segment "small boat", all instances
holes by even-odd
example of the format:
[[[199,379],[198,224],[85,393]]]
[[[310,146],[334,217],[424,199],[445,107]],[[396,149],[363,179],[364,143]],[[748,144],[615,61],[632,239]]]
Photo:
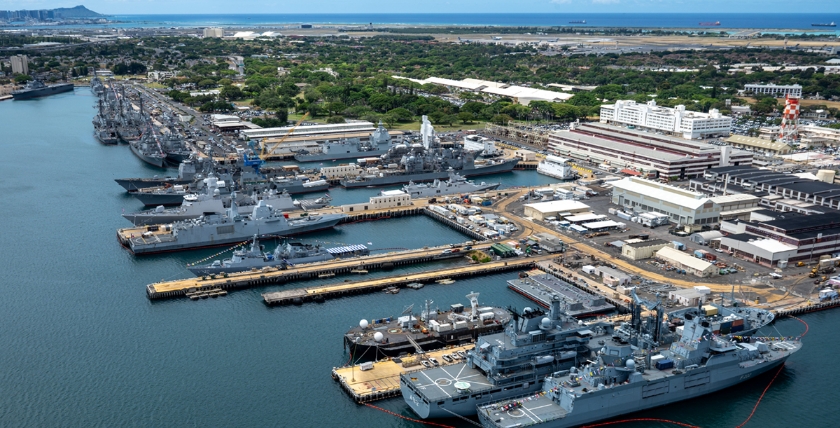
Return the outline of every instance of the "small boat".
[[[400,290],[400,288],[395,286],[391,286],[389,287],[388,287],[383,290],[385,293],[392,294],[398,294]]]
[[[418,290],[424,287],[424,284],[418,282],[414,282],[406,285],[407,288]]]
[[[333,273],[323,273],[318,275],[318,278],[330,278],[335,276],[335,274]]]
[[[364,269],[353,269],[355,270],[351,270],[350,273],[365,274],[369,273],[368,272],[368,270]]]
[[[454,283],[457,281],[448,278],[446,279],[437,280],[436,283],[444,285],[449,285]]]

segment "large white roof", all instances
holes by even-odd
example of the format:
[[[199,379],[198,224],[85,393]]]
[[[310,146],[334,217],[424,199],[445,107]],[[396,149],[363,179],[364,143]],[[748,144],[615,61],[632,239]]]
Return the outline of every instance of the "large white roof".
[[[612,183],[613,187],[627,191],[637,193],[649,198],[661,200],[694,210],[703,206],[710,199],[705,197],[701,193],[693,192],[648,180],[632,177],[627,177],[623,179]]]
[[[656,257],[666,260],[671,260],[683,265],[699,271],[704,271],[712,266],[712,264],[695,257],[691,255],[678,250],[672,247],[664,247],[656,252]]]
[[[569,212],[584,210],[585,209],[589,209],[589,206],[581,202],[573,200],[557,200],[555,201],[543,202],[524,205],[530,207],[542,213]]]
[[[781,242],[769,239],[762,239],[751,242],[751,244],[759,248],[772,253],[784,252],[797,250],[797,247],[792,246]]]

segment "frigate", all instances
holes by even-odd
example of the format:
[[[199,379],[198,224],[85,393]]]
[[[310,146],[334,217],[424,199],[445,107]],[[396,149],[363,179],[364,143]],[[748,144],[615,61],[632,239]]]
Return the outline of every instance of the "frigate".
[[[209,264],[201,265],[188,265],[187,269],[197,276],[211,275],[267,268],[273,268],[286,269],[291,266],[301,264],[333,260],[338,257],[358,256],[369,255],[369,250],[363,245],[356,245],[332,248],[327,248],[317,245],[294,242],[285,242],[277,246],[273,253],[264,252],[255,235],[251,242],[250,248],[235,250],[232,257],[222,260],[216,260]]]
[[[430,184],[410,182],[403,187],[403,191],[410,195],[411,199],[443,196],[457,194],[467,194],[471,193],[497,189],[501,183],[489,183],[481,182],[479,185],[472,181],[468,181],[462,176],[454,172],[449,172],[449,180],[443,181],[436,179]]]
[[[485,428],[511,428],[525,425],[537,427],[556,428],[574,427],[643,410],[700,397],[738,384],[781,366],[793,354],[802,348],[800,338],[785,338],[737,341],[718,336],[713,332],[710,321],[706,317],[686,314],[685,323],[678,340],[668,345],[662,345],[643,337],[635,345],[614,340],[604,342],[597,353],[597,358],[570,369],[555,372],[544,378],[540,392],[518,395],[510,399],[497,400],[477,406],[478,419]],[[460,381],[458,399],[471,394],[471,383]]]
[[[471,342],[481,335],[501,331],[511,319],[511,314],[505,308],[479,306],[478,299],[479,293],[471,293],[466,296],[470,303],[470,308],[466,310],[462,304],[453,304],[446,312],[431,307],[432,301],[426,301],[424,308],[417,317],[412,312],[411,306],[398,316],[359,321],[359,325],[348,331],[344,336],[344,342],[356,359],[377,359],[388,356],[395,357],[403,353],[416,353],[418,348],[425,351],[442,348],[448,345],[459,345]]]
[[[71,83],[67,83],[51,85],[47,85],[38,80],[30,80],[22,89],[10,92],[14,100],[23,100],[46,96],[67,92],[70,92],[74,90],[74,85]]]
[[[404,143],[394,145],[386,153],[377,158],[363,158],[358,161],[363,170],[358,176],[345,178],[340,181],[341,185],[348,188],[381,186],[414,182],[421,182],[447,178],[451,170],[465,177],[511,172],[518,163],[519,159],[500,159],[476,161],[474,154],[463,149],[462,145],[444,148],[435,137],[434,130],[427,117],[423,115],[423,123],[421,127],[421,143],[408,144]]]
[[[334,142],[325,142],[319,146],[319,150],[308,151],[304,150],[294,155],[295,160],[299,162],[307,162],[328,161],[366,157],[378,156],[387,153],[392,143],[391,137],[380,120],[377,128],[371,136],[369,141],[362,141],[358,138],[352,138],[344,139]]]
[[[160,177],[156,176],[149,178],[127,178],[115,179],[115,181],[129,192],[135,192],[141,189],[156,187],[180,185],[187,185],[193,182],[197,177],[198,173],[203,167],[203,163],[198,160],[189,160],[181,163],[178,168],[178,177]]]
[[[250,216],[240,216],[234,199],[225,213],[209,213],[198,218],[157,226],[147,226],[145,230],[122,241],[133,254],[138,255],[185,250],[233,244],[245,241],[255,235],[261,237],[289,236],[331,228],[347,216],[343,214],[304,215],[296,218],[290,218],[289,214],[275,210],[263,201],[254,206]]]
[[[139,159],[148,164],[160,168],[165,168],[165,163],[166,155],[158,142],[153,130],[150,126],[150,132],[144,133],[140,140],[129,143],[130,149]]]

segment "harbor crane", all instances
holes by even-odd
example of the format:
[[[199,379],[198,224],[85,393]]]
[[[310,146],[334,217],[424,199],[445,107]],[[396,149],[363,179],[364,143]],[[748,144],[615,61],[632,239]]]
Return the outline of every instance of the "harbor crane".
[[[302,124],[309,115],[309,111],[303,115],[303,116],[277,143],[273,143],[269,146],[263,138],[262,145],[262,151],[259,157],[264,160],[281,144],[290,136],[298,126]]]

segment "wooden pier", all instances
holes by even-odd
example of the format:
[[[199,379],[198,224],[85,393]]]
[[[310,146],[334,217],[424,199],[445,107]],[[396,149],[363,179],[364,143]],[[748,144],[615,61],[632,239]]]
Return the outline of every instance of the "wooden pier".
[[[267,293],[263,294],[264,302],[268,305],[300,304],[315,301],[319,302],[329,298],[375,291],[394,286],[400,287],[413,282],[427,283],[442,279],[457,278],[489,274],[513,270],[520,270],[532,268],[536,262],[549,259],[552,255],[532,258],[517,258],[486,263],[402,275],[371,280],[302,288]]]
[[[373,362],[373,369],[367,370],[361,370],[360,365],[333,368],[332,373],[333,379],[339,382],[344,390],[358,403],[369,402],[401,395],[400,388],[400,374],[426,369],[419,361],[433,356],[442,366],[463,362],[458,360],[448,363],[442,358],[442,354],[451,354],[460,350],[465,352],[474,347],[473,343],[463,346],[446,348],[406,357],[402,357],[396,361],[392,359]]]
[[[466,254],[460,252],[443,254],[443,250],[450,247],[440,247],[387,253],[385,254],[357,257],[305,264],[291,269],[265,268],[260,270],[208,277],[200,277],[149,284],[146,288],[148,299],[155,299],[181,297],[198,292],[219,289],[226,291],[298,280],[313,279],[323,275],[332,275],[348,273],[354,270],[388,269],[396,266],[458,258],[462,257]],[[473,247],[477,250],[486,250],[490,246],[486,244],[479,244]]]

